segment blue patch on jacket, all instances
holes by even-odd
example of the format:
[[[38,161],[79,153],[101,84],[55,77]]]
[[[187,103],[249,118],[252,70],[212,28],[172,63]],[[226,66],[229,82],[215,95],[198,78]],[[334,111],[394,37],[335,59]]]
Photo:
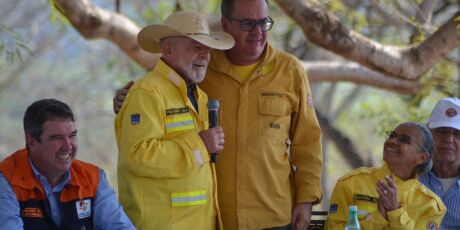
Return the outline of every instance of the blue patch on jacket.
[[[140,120],[141,118],[140,114],[131,114],[131,123],[132,125],[136,125],[140,124]]]

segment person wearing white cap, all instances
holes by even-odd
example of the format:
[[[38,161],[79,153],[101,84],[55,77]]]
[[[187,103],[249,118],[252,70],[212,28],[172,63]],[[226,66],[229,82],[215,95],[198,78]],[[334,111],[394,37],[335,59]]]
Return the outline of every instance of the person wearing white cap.
[[[460,229],[460,99],[456,98],[443,98],[435,106],[428,121],[428,125],[434,137],[436,148],[433,160],[433,166],[432,171],[427,174],[420,177],[419,180],[439,196],[447,207],[447,211],[442,221],[441,229]]]
[[[122,107],[115,120],[115,131],[119,154],[118,169],[118,183],[120,201],[137,229],[214,229],[218,226],[222,228],[217,200],[215,172],[211,165],[209,153],[217,153],[223,149],[224,135],[221,127],[208,129],[207,95],[196,84],[203,80],[210,58],[210,48],[223,50],[231,48],[234,44],[233,38],[227,33],[210,31],[205,15],[192,12],[178,12],[168,16],[164,23],[146,26],[138,33],[138,42],[143,49],[149,52],[161,52],[162,56],[153,70],[134,83]]]

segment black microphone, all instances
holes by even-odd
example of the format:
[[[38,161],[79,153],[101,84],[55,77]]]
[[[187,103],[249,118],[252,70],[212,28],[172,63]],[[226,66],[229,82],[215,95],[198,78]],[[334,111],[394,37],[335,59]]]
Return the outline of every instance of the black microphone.
[[[218,126],[218,111],[220,106],[220,102],[218,100],[214,99],[209,99],[207,105],[208,110],[209,114],[209,128],[213,128]],[[217,161],[217,153],[211,153],[211,163],[216,163]]]

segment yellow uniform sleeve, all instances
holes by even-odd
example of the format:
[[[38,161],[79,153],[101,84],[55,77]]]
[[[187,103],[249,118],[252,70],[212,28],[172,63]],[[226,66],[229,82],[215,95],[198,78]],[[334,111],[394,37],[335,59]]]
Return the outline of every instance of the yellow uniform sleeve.
[[[339,181],[338,181],[335,186],[331,196],[330,203],[330,208],[327,219],[326,224],[326,229],[333,230],[337,229],[343,230],[347,222],[348,216],[348,206],[352,203],[352,199],[350,191]]]
[[[386,213],[389,220],[389,225],[390,229],[438,229],[444,216],[446,210],[444,205],[440,199],[436,197],[429,196],[428,196],[419,190],[411,193],[409,199],[414,199],[418,200],[417,205],[415,206],[408,207],[408,203],[416,203],[411,201],[406,204],[402,203],[400,208]],[[408,208],[417,209],[418,213],[417,218],[412,218],[408,213]],[[436,228],[432,227],[436,226]]]
[[[388,221],[379,213],[377,208],[363,218],[359,220],[362,229],[438,229],[445,212],[445,207],[441,200],[429,191],[425,190],[422,188],[413,187],[413,189],[403,195],[398,192],[399,199],[404,201],[400,201],[400,208],[392,211],[387,212]],[[360,193],[369,194],[376,186],[368,184],[359,175],[355,175],[352,180],[339,180],[336,185],[333,191],[330,202],[331,206],[329,212],[326,225],[326,229],[344,229],[348,218],[348,205],[356,205],[353,198],[358,189]]]
[[[321,130],[316,116],[307,76],[299,63],[297,63],[297,71],[300,76],[300,83],[297,92],[299,96],[298,108],[294,109],[290,133],[291,141],[291,148],[290,150],[292,162],[296,168],[295,176],[296,194],[296,203],[309,202],[316,204],[320,202],[322,198],[321,184],[322,160],[321,137]]]
[[[183,176],[209,159],[206,149],[196,129],[182,131],[172,136],[165,135],[165,100],[164,96],[158,93],[139,88],[131,90],[120,113],[117,118],[116,130],[119,149],[119,164],[124,166],[129,170],[136,175],[144,177],[161,178],[174,178]],[[132,114],[139,115],[139,120],[138,124],[133,124],[132,118]]]

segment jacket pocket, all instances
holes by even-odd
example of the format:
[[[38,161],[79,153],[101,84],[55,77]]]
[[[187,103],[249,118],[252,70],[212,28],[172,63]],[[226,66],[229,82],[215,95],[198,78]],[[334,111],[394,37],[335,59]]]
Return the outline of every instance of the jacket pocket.
[[[259,125],[259,136],[263,137],[267,137],[271,139],[271,140],[280,141],[284,143],[287,139],[289,135],[290,121],[290,114],[289,105],[287,101],[281,98],[270,98],[262,97],[258,99],[258,105],[259,117],[258,121]]]

